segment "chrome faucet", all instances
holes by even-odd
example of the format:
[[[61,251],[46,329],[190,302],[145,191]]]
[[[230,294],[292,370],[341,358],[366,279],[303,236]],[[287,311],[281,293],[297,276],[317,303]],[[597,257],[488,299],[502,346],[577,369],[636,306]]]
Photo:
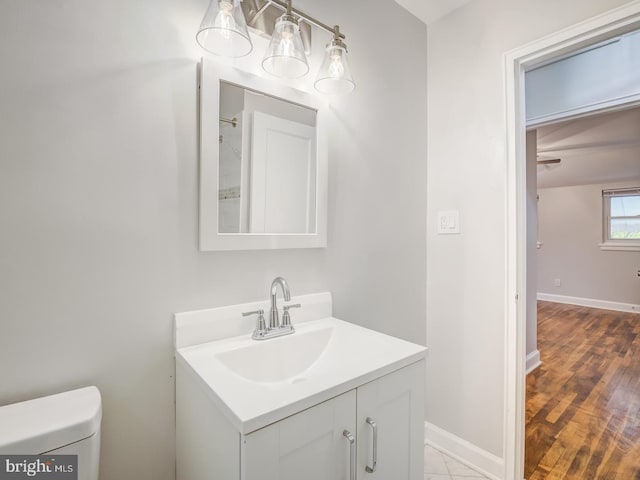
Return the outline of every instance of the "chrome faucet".
[[[301,304],[287,305],[283,306],[283,312],[282,323],[280,323],[278,307],[277,306],[277,298],[278,286],[280,286],[283,293],[284,301],[291,301],[290,289],[285,279],[281,277],[278,277],[273,280],[270,290],[270,298],[271,306],[269,324],[267,325],[264,318],[264,311],[260,310],[242,313],[243,316],[256,315],[258,316],[255,329],[251,338],[258,340],[262,340],[289,334],[296,332],[291,323],[291,319],[289,311],[292,308],[300,308]]]
[[[276,277],[273,281],[271,285],[270,292],[271,304],[270,317],[269,328],[274,329],[280,327],[279,316],[277,305],[277,295],[278,285],[280,285],[283,293],[283,297],[285,301],[290,301],[290,290],[288,284],[285,279],[281,277]]]

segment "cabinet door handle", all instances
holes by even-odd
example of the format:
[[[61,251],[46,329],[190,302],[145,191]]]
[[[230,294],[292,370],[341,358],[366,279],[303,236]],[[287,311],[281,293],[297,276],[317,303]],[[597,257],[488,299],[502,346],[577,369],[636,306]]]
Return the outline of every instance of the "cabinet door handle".
[[[366,465],[365,470],[367,473],[371,473],[375,472],[377,465],[377,453],[378,435],[377,424],[372,418],[368,417],[366,419],[366,423],[372,427],[373,435],[373,445],[372,466]]]
[[[347,430],[343,430],[343,436],[347,439],[349,443],[350,453],[350,473],[349,480],[356,480],[356,466],[355,464],[356,458],[355,437]]]

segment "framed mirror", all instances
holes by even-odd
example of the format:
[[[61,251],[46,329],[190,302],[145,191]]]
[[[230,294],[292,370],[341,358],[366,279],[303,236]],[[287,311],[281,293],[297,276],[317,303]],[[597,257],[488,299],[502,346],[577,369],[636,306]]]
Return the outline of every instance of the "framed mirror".
[[[279,83],[203,59],[200,70],[200,251],[302,248],[326,247],[327,158],[323,109],[315,97]]]

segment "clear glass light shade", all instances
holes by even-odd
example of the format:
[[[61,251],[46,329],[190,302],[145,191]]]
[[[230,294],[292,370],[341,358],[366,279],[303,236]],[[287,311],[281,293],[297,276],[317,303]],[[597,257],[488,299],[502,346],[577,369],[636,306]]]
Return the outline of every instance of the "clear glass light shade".
[[[307,74],[309,69],[300,33],[299,26],[293,18],[285,14],[277,21],[272,38],[262,63],[263,68],[266,72],[280,77],[289,78],[298,78]]]
[[[248,31],[244,15],[237,0],[211,0],[196,37],[198,44],[205,50],[213,54],[231,57],[242,57],[250,53],[253,47]]]
[[[348,63],[346,49],[342,46],[331,43],[327,46],[325,57],[314,85],[319,92],[326,94],[345,94],[351,92],[355,87],[355,83],[352,77]]]

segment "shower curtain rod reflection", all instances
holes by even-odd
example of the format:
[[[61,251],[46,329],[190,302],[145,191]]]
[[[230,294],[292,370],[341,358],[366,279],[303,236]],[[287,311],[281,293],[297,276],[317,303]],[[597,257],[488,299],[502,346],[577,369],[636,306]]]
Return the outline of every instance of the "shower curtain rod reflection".
[[[236,128],[238,122],[236,117],[231,118],[233,119],[229,119],[222,117],[220,117],[219,120],[221,122],[227,123],[232,125],[233,128]]]

